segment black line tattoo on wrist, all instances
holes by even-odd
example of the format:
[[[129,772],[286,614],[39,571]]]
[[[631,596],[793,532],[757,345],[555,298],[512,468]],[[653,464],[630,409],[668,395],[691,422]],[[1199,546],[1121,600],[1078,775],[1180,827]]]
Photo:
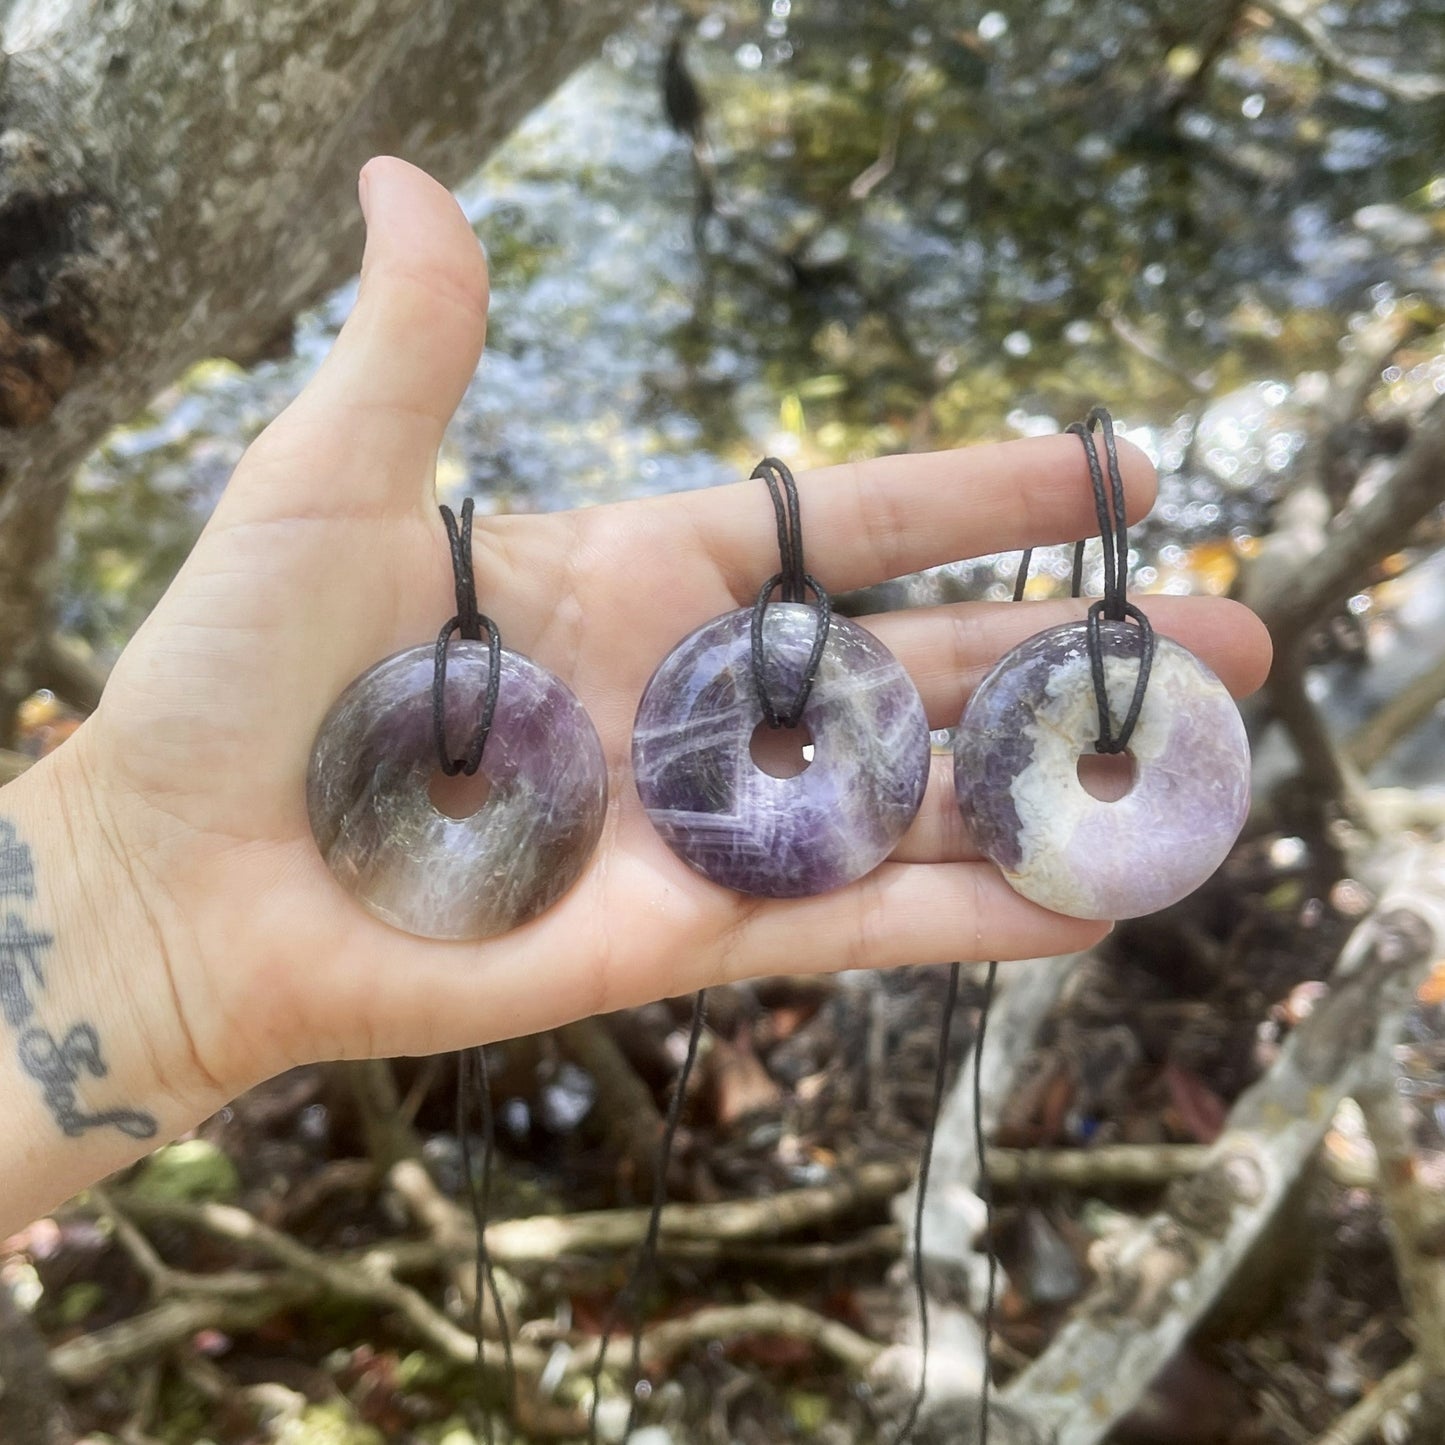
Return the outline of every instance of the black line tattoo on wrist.
[[[0,900],[17,899],[34,900],[34,879],[33,862],[28,847],[19,841],[15,828],[10,822],[0,817]]]
[[[66,1136],[76,1137],[91,1129],[112,1126],[134,1139],[147,1139],[157,1132],[156,1120],[146,1112],[127,1109],[88,1113],[78,1105],[75,1086],[82,1073],[104,1078],[109,1071],[101,1056],[98,1034],[93,1026],[84,1022],[71,1027],[61,1042],[43,1028],[29,1028],[21,1035],[19,1053],[23,1070],[43,1085],[45,1102]]]
[[[10,912],[0,926],[0,1013],[7,1024],[17,1028],[27,1023],[35,1009],[33,993],[43,989],[45,981],[40,959],[53,942],[51,935],[29,929],[18,913]]]
[[[25,907],[36,899],[34,858],[12,822],[0,817],[0,902],[7,906],[0,928],[0,1016],[18,1035],[18,1059],[23,1072],[39,1084],[47,1109],[64,1135],[75,1138],[95,1129],[113,1128],[134,1139],[149,1139],[159,1131],[155,1118],[146,1111],[123,1108],[97,1112],[86,1111],[78,1098],[78,1085],[84,1077],[105,1078],[109,1072],[95,1025],[85,1020],[70,1025],[59,1040],[49,1029],[32,1022],[47,982],[42,962],[54,944],[54,936],[36,927],[27,917]]]

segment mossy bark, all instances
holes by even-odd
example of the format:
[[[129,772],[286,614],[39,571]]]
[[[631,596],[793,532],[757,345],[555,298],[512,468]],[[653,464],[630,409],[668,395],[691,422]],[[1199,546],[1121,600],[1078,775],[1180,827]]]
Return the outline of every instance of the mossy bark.
[[[360,246],[355,173],[373,153],[399,153],[452,184],[460,180],[635,7],[631,0],[236,0],[171,0],[167,3],[17,0],[0,6],[0,708],[26,681],[46,591],[45,569],[71,472],[111,426],[131,416],[186,366],[209,355],[249,361],[285,345],[295,313],[354,270]]]

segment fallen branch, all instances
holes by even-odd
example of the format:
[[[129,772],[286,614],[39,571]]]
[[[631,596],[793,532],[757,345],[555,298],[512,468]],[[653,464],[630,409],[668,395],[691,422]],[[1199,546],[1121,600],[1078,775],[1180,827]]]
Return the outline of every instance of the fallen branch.
[[[666,1206],[661,1215],[661,1247],[665,1251],[671,1242],[762,1240],[774,1239],[817,1226],[864,1205],[886,1200],[905,1188],[912,1174],[908,1166],[898,1163],[865,1164],[830,1184],[780,1192],[764,1198],[731,1200],[711,1204]],[[553,1264],[565,1254],[613,1251],[634,1247],[645,1235],[650,1214],[644,1208],[503,1220],[487,1228],[487,1244],[493,1260],[502,1265]]]
[[[1097,1283],[1046,1351],[1002,1392],[1002,1399],[1058,1445],[1099,1445],[1134,1405],[1230,1281],[1317,1148],[1342,1098],[1360,1087],[1374,1059],[1390,1055],[1417,987],[1445,935],[1445,850],[1413,845],[1392,860],[1396,882],[1375,916],[1357,927],[1341,958],[1331,994],[1293,1033],[1271,1070],[1238,1100],[1204,1170],[1172,1187],[1163,1210],[1112,1240]]]

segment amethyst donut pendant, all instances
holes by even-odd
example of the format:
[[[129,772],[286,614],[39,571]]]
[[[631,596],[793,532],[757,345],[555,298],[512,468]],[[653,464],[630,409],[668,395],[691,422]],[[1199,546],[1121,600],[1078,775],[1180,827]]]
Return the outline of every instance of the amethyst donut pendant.
[[[752,672],[751,608],[716,617],[683,640],[662,662],[644,692],[634,728],[633,757],[637,786],[645,811],[669,847],[694,869],[725,887],[754,895],[795,898],[829,891],[864,876],[888,856],[913,820],[923,798],[931,758],[928,729],[921,698],[905,670],[883,644],[861,627],[835,614],[800,724],[811,734],[815,756],[805,770],[793,777],[774,777],[755,764],[749,746],[762,714]],[[773,698],[796,697],[814,639],[818,613],[804,604],[777,602],[767,607],[764,622],[764,674]]]
[[[1244,825],[1250,802],[1250,753],[1242,719],[1228,691],[1200,660],[1180,645],[1160,635],[1143,706],[1128,748],[1136,772],[1129,792],[1115,801],[1101,801],[1085,790],[1076,772],[1079,757],[1093,749],[1100,730],[1084,622],[1047,629],[1008,653],[975,691],[963,714],[954,746],[956,797],[974,841],[1020,894],[1059,913],[1094,920],[1130,918],[1157,911],[1190,894],[1221,865]],[[1139,632],[1125,624],[1105,621],[1101,627],[1107,689],[1116,719],[1128,704],[1138,672]]]
[[[601,834],[607,802],[607,771],[600,740],[582,704],[557,677],[528,658],[503,648],[496,710],[479,769],[491,789],[482,806],[467,818],[447,817],[432,804],[428,789],[439,768],[431,715],[435,652],[431,645],[407,649],[380,662],[354,681],[331,709],[314,743],[307,779],[307,805],[312,829],[324,859],[342,886],[377,917],[410,933],[433,939],[476,940],[504,933],[541,913],[569,889],[582,872]],[[489,676],[489,654],[486,642],[454,641],[447,662],[446,734],[464,740],[477,725]]]

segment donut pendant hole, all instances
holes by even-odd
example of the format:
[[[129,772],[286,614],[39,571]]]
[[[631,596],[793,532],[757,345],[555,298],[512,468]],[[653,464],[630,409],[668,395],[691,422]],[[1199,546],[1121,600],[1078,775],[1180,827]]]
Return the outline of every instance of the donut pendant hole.
[[[471,777],[462,772],[450,777],[438,768],[433,774],[428,789],[429,798],[433,807],[442,815],[457,820],[468,818],[480,811],[489,799],[491,792],[491,783],[484,770],[480,769]]]
[[[1104,802],[1114,802],[1123,798],[1133,789],[1136,779],[1136,765],[1132,754],[1127,751],[1119,754],[1104,754],[1087,752],[1080,755],[1077,762],[1077,775],[1081,786],[1094,799]]]
[[[763,720],[753,731],[750,742],[750,756],[760,771],[777,778],[792,778],[800,775],[811,765],[815,752],[812,735],[805,724],[800,723],[794,728],[772,728]]]

